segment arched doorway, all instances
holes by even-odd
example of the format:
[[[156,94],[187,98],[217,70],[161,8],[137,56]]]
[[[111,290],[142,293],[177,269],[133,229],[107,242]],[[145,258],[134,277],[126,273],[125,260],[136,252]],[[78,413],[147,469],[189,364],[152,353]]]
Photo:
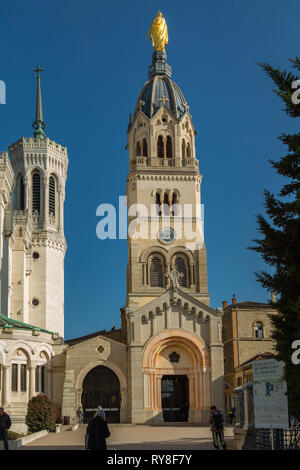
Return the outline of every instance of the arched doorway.
[[[99,365],[91,370],[86,376],[83,381],[83,387],[82,398],[81,400],[84,413],[84,422],[88,423],[97,410],[97,406],[101,405],[105,412],[106,420],[110,423],[120,423],[120,408],[121,404],[120,383],[118,377],[112,370],[105,366]]]
[[[209,352],[203,340],[191,332],[181,329],[168,329],[151,338],[145,348],[143,358],[144,406],[145,411],[152,420],[160,422],[165,421],[187,421],[191,423],[207,423],[211,399],[211,373]]]
[[[161,380],[161,392],[162,404],[163,418],[165,422],[188,422],[189,406],[189,401],[188,378],[186,375],[164,375]]]

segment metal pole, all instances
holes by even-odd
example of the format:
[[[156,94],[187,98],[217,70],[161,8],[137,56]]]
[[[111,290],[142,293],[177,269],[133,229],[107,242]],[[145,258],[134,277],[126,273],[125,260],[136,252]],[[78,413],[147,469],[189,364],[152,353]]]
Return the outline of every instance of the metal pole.
[[[275,429],[271,428],[271,450],[274,450],[274,430]]]

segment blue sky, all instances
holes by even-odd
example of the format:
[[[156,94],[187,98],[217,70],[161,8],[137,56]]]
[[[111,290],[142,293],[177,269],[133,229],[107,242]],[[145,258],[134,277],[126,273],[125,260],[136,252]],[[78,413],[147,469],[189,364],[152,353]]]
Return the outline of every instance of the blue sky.
[[[117,204],[119,195],[125,195],[129,153],[125,150],[128,115],[133,112],[140,89],[146,80],[152,53],[151,43],[145,35],[159,8],[166,18],[169,30],[168,61],[173,69],[172,78],[181,88],[189,105],[197,135],[196,146],[203,181],[201,190],[205,211],[205,236],[208,264],[208,281],[212,307],[219,307],[224,299],[231,301],[232,293],[236,294],[238,300],[267,301],[268,295],[255,280],[254,272],[264,267],[260,257],[246,248],[258,234],[255,215],[263,211],[263,189],[278,191],[284,180],[276,174],[268,162],[269,158],[278,159],[286,150],[277,138],[282,132],[291,133],[297,130],[296,121],[286,116],[281,102],[272,92],[273,84],[255,63],[261,60],[282,68],[289,67],[288,58],[299,55],[299,21],[300,7],[298,1],[259,0],[173,1],[109,1],[47,0],[40,2],[13,0],[1,5],[0,80],[5,80],[7,88],[7,105],[0,105],[0,151],[23,136],[31,136],[35,110],[35,82],[32,70],[39,63],[45,68],[42,84],[44,116],[49,137],[68,148],[69,162],[65,208],[65,230],[68,246],[65,264],[65,337],[69,338],[120,325],[120,307],[126,303],[127,240],[99,240],[96,236],[96,207],[103,202]]]

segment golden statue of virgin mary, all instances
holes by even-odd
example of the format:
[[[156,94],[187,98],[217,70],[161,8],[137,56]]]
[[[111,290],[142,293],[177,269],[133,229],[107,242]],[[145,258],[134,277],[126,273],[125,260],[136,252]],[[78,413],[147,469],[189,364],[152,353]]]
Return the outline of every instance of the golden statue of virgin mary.
[[[150,34],[151,41],[155,51],[156,51],[160,50],[165,51],[165,47],[168,43],[168,31],[166,22],[160,10],[154,19],[151,25],[148,33],[146,37]]]

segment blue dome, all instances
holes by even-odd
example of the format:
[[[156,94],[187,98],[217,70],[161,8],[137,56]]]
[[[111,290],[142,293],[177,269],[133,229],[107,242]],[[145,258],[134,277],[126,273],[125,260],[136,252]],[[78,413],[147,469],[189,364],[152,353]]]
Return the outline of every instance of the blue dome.
[[[160,107],[165,106],[171,110],[179,120],[187,110],[187,103],[180,89],[171,79],[171,68],[166,61],[166,53],[161,51],[156,51],[153,56],[152,66],[149,67],[149,79],[145,84],[142,89],[138,99],[135,111],[140,110],[149,118],[153,117],[160,108]]]

